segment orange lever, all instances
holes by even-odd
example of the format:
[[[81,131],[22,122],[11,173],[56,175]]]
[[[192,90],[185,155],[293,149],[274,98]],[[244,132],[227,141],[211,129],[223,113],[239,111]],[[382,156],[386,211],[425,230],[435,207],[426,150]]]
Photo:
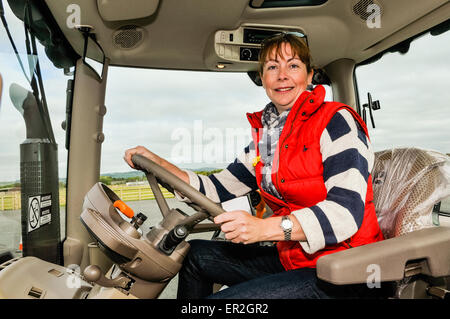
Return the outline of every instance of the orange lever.
[[[134,216],[134,211],[127,205],[121,200],[116,200],[113,205],[120,210],[123,214],[129,218],[133,218]]]
[[[260,202],[257,204],[255,208],[256,212],[256,217],[261,218],[263,218],[263,216],[266,211],[265,202],[262,196],[259,198],[261,198]],[[260,193],[259,189],[258,192],[259,193]]]

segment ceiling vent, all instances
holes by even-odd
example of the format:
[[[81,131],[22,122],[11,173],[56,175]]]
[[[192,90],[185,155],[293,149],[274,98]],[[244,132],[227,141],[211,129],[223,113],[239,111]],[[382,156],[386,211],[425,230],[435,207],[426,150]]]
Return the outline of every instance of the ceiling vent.
[[[123,26],[117,30],[113,34],[113,42],[114,46],[120,49],[131,49],[135,48],[140,45],[143,41],[144,37],[144,31],[141,27],[134,25],[126,25],[128,26]]]
[[[382,15],[382,8],[379,2],[380,1],[372,0],[358,0],[353,2],[353,5],[352,10],[354,14],[358,16],[361,20],[366,21],[371,15],[376,14]],[[371,6],[374,5],[377,7],[368,7]]]

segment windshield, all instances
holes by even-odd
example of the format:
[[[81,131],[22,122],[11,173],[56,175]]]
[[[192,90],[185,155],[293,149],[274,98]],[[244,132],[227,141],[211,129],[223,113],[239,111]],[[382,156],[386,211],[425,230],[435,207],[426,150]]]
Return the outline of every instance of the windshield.
[[[235,159],[251,141],[251,130],[245,113],[260,111],[270,102],[263,88],[255,85],[245,73],[194,72],[158,70],[130,69],[110,67],[108,74],[108,85],[106,97],[107,114],[104,123],[105,141],[102,146],[102,173],[119,172],[130,169],[122,159],[124,150],[139,145],[146,146],[155,153],[181,167],[195,170],[223,168]],[[331,100],[331,88],[326,86],[327,94],[326,99]]]
[[[143,173],[131,169],[122,158],[126,150],[141,145],[183,169],[209,174],[221,170],[234,161],[237,157],[251,141],[251,132],[246,113],[260,111],[270,102],[263,88],[255,85],[245,73],[191,72],[183,71],[152,70],[111,67],[108,71],[108,84],[106,96],[107,112],[103,127],[106,141],[102,144],[101,171],[100,180],[116,191],[123,200],[131,202],[153,198]],[[331,87],[326,86],[327,100],[332,100]],[[129,203],[133,208],[142,209],[139,203]],[[159,213],[153,215],[160,219]]]

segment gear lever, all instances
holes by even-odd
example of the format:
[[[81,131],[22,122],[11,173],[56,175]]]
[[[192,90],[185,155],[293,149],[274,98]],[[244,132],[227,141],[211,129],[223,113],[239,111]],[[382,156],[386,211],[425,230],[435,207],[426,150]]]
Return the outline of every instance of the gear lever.
[[[128,284],[133,280],[123,275],[119,275],[116,279],[110,279],[105,276],[102,271],[98,266],[94,265],[90,265],[86,267],[83,273],[84,277],[87,281],[93,282],[103,287],[113,287],[128,288]]]

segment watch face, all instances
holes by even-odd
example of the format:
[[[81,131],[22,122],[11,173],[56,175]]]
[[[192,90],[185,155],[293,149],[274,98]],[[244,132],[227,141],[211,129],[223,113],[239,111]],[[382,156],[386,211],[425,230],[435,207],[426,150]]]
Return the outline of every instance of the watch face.
[[[287,229],[292,228],[293,223],[292,222],[290,219],[284,219],[281,224],[281,226],[283,229]]]

